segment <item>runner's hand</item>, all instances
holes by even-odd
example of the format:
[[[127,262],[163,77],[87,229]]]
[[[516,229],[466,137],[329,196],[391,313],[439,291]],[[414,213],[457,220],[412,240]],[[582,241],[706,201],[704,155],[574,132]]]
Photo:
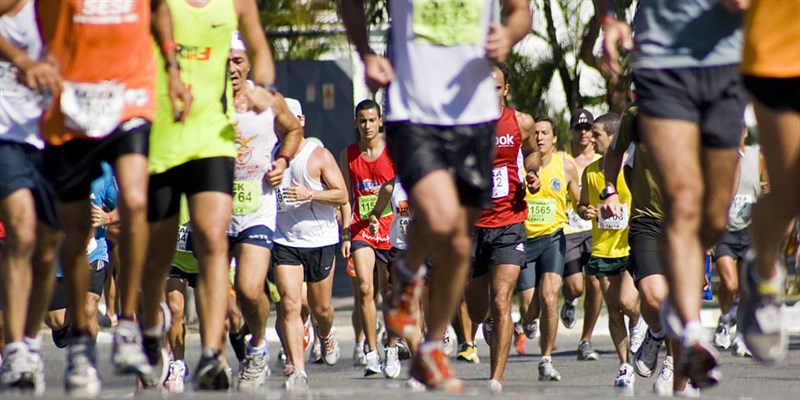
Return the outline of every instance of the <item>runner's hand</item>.
[[[300,202],[310,200],[311,194],[311,190],[300,184],[292,178],[292,186],[288,188],[284,191],[284,195],[287,201],[294,202]]]
[[[370,214],[369,218],[370,222],[369,227],[371,235],[376,235],[379,229],[380,224],[379,219],[375,216],[376,215]]]
[[[193,99],[190,89],[186,87],[180,77],[179,69],[171,68],[168,71],[168,94],[172,105],[173,113],[173,117],[176,122],[184,123],[190,111]]]
[[[351,255],[351,241],[349,240],[342,240],[341,251],[342,251],[342,255],[345,259],[349,259]]]
[[[366,84],[374,94],[380,88],[389,84],[394,79],[394,72],[390,62],[385,58],[373,53],[363,55],[362,59],[365,65]]]
[[[284,171],[288,168],[288,164],[284,158],[280,158],[272,162],[272,168],[267,172],[266,177],[269,184],[273,187],[278,187],[281,183],[283,176]]]
[[[600,62],[600,69],[603,75],[609,77],[618,77],[622,72],[622,68],[619,62],[619,58],[620,54],[619,49],[620,45],[624,50],[630,51],[633,50],[634,42],[633,44],[632,33],[630,27],[627,23],[612,18],[608,18],[603,21],[603,28],[604,32],[602,49],[603,53]]]
[[[62,79],[56,68],[50,64],[43,62],[30,61],[19,67],[19,73],[18,80],[30,88],[40,92],[49,92],[55,96],[62,92]]]
[[[616,217],[621,215],[621,205],[619,201],[618,195],[614,195],[607,198],[603,203],[600,210],[601,214],[605,220],[612,217]]]
[[[108,214],[94,203],[90,203],[92,207],[91,213],[92,225],[95,228],[107,225],[110,223],[110,218]]]
[[[582,217],[584,220],[588,220],[590,221],[594,219],[597,215],[597,210],[594,206],[590,205],[588,205],[584,214]]]
[[[538,175],[535,171],[529,171],[526,175],[525,179],[526,181],[526,187],[529,193],[534,194],[540,190],[541,184]]]
[[[505,26],[495,23],[491,23],[490,29],[485,48],[487,56],[490,60],[496,63],[504,62],[510,53],[514,43],[508,30]]]

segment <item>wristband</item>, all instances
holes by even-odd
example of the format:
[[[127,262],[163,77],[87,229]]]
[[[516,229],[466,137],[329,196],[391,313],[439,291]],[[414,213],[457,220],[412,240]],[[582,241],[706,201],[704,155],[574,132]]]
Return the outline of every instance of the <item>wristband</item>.
[[[309,201],[313,201],[314,197],[313,192],[314,191],[310,190],[309,189],[308,196],[307,200]]]
[[[287,151],[283,151],[277,156],[276,160],[279,159],[284,159],[286,162],[287,166],[290,164],[291,158]]]
[[[111,213],[107,213],[109,220],[108,226],[109,225],[113,224],[113,214]]]
[[[170,60],[172,61],[167,61],[165,64],[165,69],[169,70],[170,68],[174,68],[178,70],[182,69],[181,68],[180,63],[176,60]]]
[[[607,10],[603,15],[601,21],[604,25],[607,21],[612,20],[616,21],[618,19],[616,11],[612,10]]]
[[[164,53],[166,53],[170,51],[177,51],[178,47],[178,44],[173,40],[168,40],[161,44],[161,48]]]
[[[266,82],[259,82],[255,84],[271,92],[278,92],[278,88],[274,84]]]

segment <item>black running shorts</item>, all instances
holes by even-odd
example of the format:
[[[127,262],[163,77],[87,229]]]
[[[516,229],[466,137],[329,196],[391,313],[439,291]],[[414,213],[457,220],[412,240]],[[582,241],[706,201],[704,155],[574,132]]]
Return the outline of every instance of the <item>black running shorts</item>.
[[[726,231],[721,239],[714,248],[712,257],[714,261],[722,257],[730,257],[734,260],[742,260],[745,254],[750,247],[751,239],[749,229],[744,229],[737,231]]]
[[[4,141],[0,141],[0,201],[18,190],[27,188],[31,191],[34,201],[38,220],[53,228],[58,228],[58,222],[54,199],[54,190],[50,182],[45,176],[43,155],[41,151],[30,145]]]
[[[488,274],[490,267],[505,264],[517,265],[524,269],[525,265],[525,252],[526,230],[523,222],[511,225],[494,228],[486,228],[476,227],[473,232],[472,277],[479,277]]]
[[[273,251],[273,264],[277,267],[298,266],[302,266],[305,275],[304,280],[310,283],[318,282],[327,278],[330,274],[333,268],[335,259],[336,245],[331,245],[318,248],[300,248],[287,246],[275,243]]]
[[[629,226],[629,234],[628,238],[630,249],[630,254],[628,262],[628,270],[636,284],[643,278],[652,275],[663,275],[664,273],[661,267],[661,262],[659,256],[659,245],[661,241],[661,229],[662,223],[660,220],[648,217],[638,217],[631,220]]]
[[[749,76],[743,76],[744,84],[753,97],[768,107],[778,111],[785,111],[800,112],[800,77],[786,78],[769,78]]]
[[[202,192],[221,192],[233,196],[233,183],[234,159],[230,157],[212,157],[192,160],[172,168],[162,173],[151,175],[150,179],[148,197],[148,218],[151,223],[165,220],[177,214],[180,209],[180,197],[182,193],[189,196]]]

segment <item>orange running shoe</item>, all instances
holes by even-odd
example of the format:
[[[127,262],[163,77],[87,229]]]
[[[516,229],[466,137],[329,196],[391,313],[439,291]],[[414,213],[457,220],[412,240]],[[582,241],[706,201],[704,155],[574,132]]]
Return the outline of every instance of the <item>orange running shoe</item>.
[[[418,334],[419,330],[419,301],[424,283],[424,279],[418,276],[405,281],[401,278],[401,274],[397,273],[393,268],[392,274],[394,282],[394,287],[385,305],[384,316],[386,329],[390,332],[404,339],[408,340]],[[424,275],[424,271],[419,271],[423,273],[418,275]]]
[[[519,355],[526,355],[526,343],[527,337],[524,332],[521,325],[518,322],[514,327],[515,346],[516,350]]]
[[[440,346],[433,345],[426,349],[427,345],[422,345],[413,360],[410,372],[410,376],[425,385],[428,389],[437,390],[442,390],[451,393],[462,393],[464,390],[464,383],[453,374],[449,364],[449,359]]]

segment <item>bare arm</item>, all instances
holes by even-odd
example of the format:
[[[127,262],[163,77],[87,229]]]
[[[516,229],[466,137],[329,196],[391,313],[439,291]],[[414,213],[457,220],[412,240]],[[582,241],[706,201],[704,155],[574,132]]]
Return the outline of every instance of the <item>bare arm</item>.
[[[304,130],[297,119],[288,108],[284,98],[281,94],[275,92],[275,100],[270,105],[275,116],[274,121],[275,131],[279,136],[281,145],[278,154],[292,158],[297,152],[304,135]],[[266,175],[268,182],[274,187],[280,185],[285,169],[288,168],[288,162],[285,158],[281,157],[274,160],[271,168]]]
[[[538,150],[538,145],[536,142],[534,132],[534,119],[528,114],[517,112],[517,119],[522,135],[522,143],[521,148],[524,158],[524,165],[526,172],[525,182],[527,190],[532,194],[537,193],[541,186],[538,176],[538,171],[541,165],[541,155]]]
[[[486,48],[487,57],[494,62],[503,62],[510,53],[513,46],[528,34],[531,28],[531,17],[528,0],[503,0],[503,9],[505,24],[502,25],[494,23],[490,24],[490,30],[485,48]]]
[[[310,189],[293,180],[292,186],[285,190],[285,196],[288,201],[305,201],[309,200],[333,206],[341,206],[347,203],[347,191],[343,177],[332,154],[326,148],[319,148],[315,149],[309,162],[308,169],[311,176],[315,175],[313,171],[319,170],[319,177],[320,181],[327,185],[327,189],[319,191]]]
[[[392,179],[384,183],[380,188],[378,192],[378,196],[375,204],[369,216],[370,224],[370,233],[374,235],[377,233],[380,224],[379,220],[383,212],[389,203],[394,188],[395,178]]]
[[[12,63],[19,71],[18,81],[32,89],[44,92],[49,92],[55,95],[61,92],[62,86],[61,77],[57,70],[51,65],[39,60],[31,60],[24,51],[9,43],[0,35],[0,59],[5,59]],[[18,12],[24,6],[24,2],[17,0],[0,0],[0,16],[7,13]]]
[[[619,62],[620,51],[620,47],[627,51],[633,50],[634,45],[630,26],[625,21],[621,21],[608,12],[615,11],[615,0],[596,0],[596,15],[601,17],[601,23],[604,33],[602,45],[603,53],[600,62],[600,69],[604,76],[609,77],[616,77],[622,73],[622,68]]]
[[[388,60],[378,55],[369,47],[368,40],[363,0],[342,0],[340,4],[340,8],[342,19],[347,31],[348,36],[365,65],[365,74],[366,82],[370,89],[374,92],[379,88],[388,84],[394,78],[394,72],[391,65]]]
[[[567,191],[573,204],[578,204],[581,196],[580,187],[578,183],[578,178],[577,169],[573,162],[564,162],[564,169],[565,177],[567,181]]]
[[[249,58],[251,61],[251,74],[253,81],[259,84],[274,84],[275,80],[275,69],[272,54],[267,42],[265,34],[260,22],[258,9],[254,0],[241,0],[233,2],[237,13],[239,29],[242,40],[245,42]]]
[[[591,220],[595,218],[597,214],[597,210],[595,208],[590,202],[588,191],[587,177],[585,170],[581,178],[582,181],[580,193],[580,200],[577,207],[575,209],[576,213],[584,220]]]
[[[151,5],[152,9],[151,30],[156,41],[159,45],[162,57],[166,61],[164,66],[168,75],[168,93],[171,102],[173,113],[173,117],[175,121],[184,122],[190,111],[193,98],[190,91],[183,83],[180,76],[180,68],[177,58],[177,45],[174,40],[172,25],[171,12],[169,7],[165,0],[153,0]]]

